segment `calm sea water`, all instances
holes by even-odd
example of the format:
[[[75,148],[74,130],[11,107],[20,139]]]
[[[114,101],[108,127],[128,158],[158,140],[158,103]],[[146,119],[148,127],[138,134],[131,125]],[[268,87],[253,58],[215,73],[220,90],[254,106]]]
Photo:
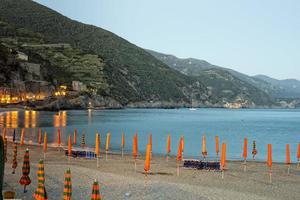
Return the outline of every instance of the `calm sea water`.
[[[37,135],[39,126],[46,131],[50,142],[55,142],[57,136],[56,132],[58,127],[60,127],[64,144],[68,135],[73,133],[75,127],[78,131],[77,137],[79,144],[82,132],[86,134],[86,142],[89,146],[93,146],[96,132],[101,133],[101,146],[104,147],[104,143],[107,131],[111,132],[111,146],[113,151],[120,151],[121,133],[124,132],[126,137],[125,151],[131,152],[132,137],[136,131],[138,133],[139,147],[139,152],[144,153],[149,133],[153,134],[153,150],[154,154],[165,154],[167,135],[171,133],[171,150],[173,155],[176,155],[179,139],[182,134],[185,138],[185,146],[184,157],[196,158],[200,158],[201,152],[201,138],[204,133],[207,138],[208,157],[215,158],[215,136],[218,135],[221,142],[227,142],[227,158],[233,160],[241,159],[244,137],[248,137],[248,155],[251,156],[252,146],[252,141],[256,139],[258,153],[256,157],[259,160],[265,160],[267,144],[272,142],[273,148],[273,160],[281,162],[285,162],[285,146],[288,142],[291,146],[291,158],[294,163],[296,159],[297,145],[300,140],[300,110],[254,110],[200,109],[193,111],[186,109],[174,109],[170,110],[160,109],[127,109],[123,110],[92,110],[80,111],[76,110],[56,112],[14,111],[0,111],[0,126],[9,128],[9,136],[15,127],[17,130],[17,138],[20,137],[20,128],[26,127],[26,140],[30,142],[36,142]]]

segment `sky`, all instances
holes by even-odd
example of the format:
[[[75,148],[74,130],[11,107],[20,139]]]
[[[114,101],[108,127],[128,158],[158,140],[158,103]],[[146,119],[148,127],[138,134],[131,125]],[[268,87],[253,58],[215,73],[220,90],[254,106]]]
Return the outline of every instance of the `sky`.
[[[279,79],[295,78],[300,79],[300,1],[296,0],[213,0],[88,0],[34,0],[66,16],[84,23],[92,24],[110,31],[143,48],[150,49],[160,52],[174,55],[181,58],[191,57],[205,60],[213,64],[233,69],[249,75],[264,74]]]

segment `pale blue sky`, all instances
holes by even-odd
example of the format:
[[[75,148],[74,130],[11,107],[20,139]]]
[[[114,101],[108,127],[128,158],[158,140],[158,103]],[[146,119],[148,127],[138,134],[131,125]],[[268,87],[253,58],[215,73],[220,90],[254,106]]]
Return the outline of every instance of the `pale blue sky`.
[[[250,75],[265,74],[279,79],[290,78],[300,78],[300,1],[296,0],[203,0],[78,0],[36,0],[36,1],[61,13],[71,18],[88,24],[92,24],[108,30],[120,36],[141,47],[175,55],[182,58],[191,57],[203,59],[220,66],[231,68]]]

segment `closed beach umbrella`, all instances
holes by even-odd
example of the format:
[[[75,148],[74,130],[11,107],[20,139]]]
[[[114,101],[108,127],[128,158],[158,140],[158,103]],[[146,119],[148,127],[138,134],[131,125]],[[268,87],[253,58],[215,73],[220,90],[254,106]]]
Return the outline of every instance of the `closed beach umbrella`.
[[[95,153],[97,156],[98,158],[100,155],[100,140],[99,133],[96,133],[95,144]]]
[[[138,152],[137,141],[137,134],[135,134],[133,138],[133,145],[132,154],[134,159],[138,158],[137,157]]]
[[[204,134],[202,137],[202,154],[204,158],[205,159],[207,155],[206,141],[206,137]]]
[[[30,173],[30,164],[29,155],[29,151],[27,148],[26,151],[24,155],[23,165],[22,170],[22,176],[19,182],[22,185],[24,185],[24,193],[28,192],[26,190],[26,186],[32,183],[31,182],[29,175]]]
[[[299,163],[300,159],[300,143],[299,141],[298,146],[297,157],[298,161],[297,168],[299,168],[299,165],[300,161]]]
[[[152,145],[148,144],[146,150],[146,155],[144,169],[145,172],[148,173],[150,169],[151,152],[151,146]]]
[[[77,142],[77,129],[75,127],[73,135],[73,144],[76,144]]]
[[[61,133],[60,128],[58,128],[57,133],[57,142],[58,148],[61,144]]]
[[[38,186],[35,192],[34,193],[34,198],[37,200],[46,200],[47,198],[47,193],[45,187],[45,179],[44,168],[44,164],[43,160],[40,160],[38,164],[37,179],[38,177]]]
[[[72,148],[71,135],[69,135],[68,138],[68,156],[72,156]]]
[[[124,131],[122,134],[121,147],[123,150],[125,147],[125,136]]]
[[[288,167],[288,175],[290,172],[290,167],[291,163],[290,154],[290,145],[288,144],[286,144],[286,164]]]
[[[15,143],[16,137],[16,132],[14,128],[13,135],[13,143]]]
[[[110,133],[108,132],[106,136],[106,141],[105,150],[108,151],[109,151],[110,143]]]
[[[218,160],[219,150],[219,137],[217,136],[215,136],[215,149],[217,157]]]
[[[184,136],[182,136],[181,139],[181,151],[184,152],[184,146],[185,148],[184,141]]]
[[[41,145],[42,143],[42,131],[43,130],[39,129],[38,134],[38,144]]]
[[[221,159],[220,166],[221,164],[222,174],[222,179],[224,179],[224,172],[226,164],[226,143],[222,143]]]
[[[64,188],[63,196],[63,200],[71,200],[72,196],[72,188],[71,175],[71,171],[69,168],[65,173]]]
[[[253,147],[252,151],[253,159],[254,160],[257,153],[256,145],[256,141],[254,139],[253,143]]]
[[[181,137],[179,142],[177,155],[176,160],[178,161],[182,161],[182,149],[183,145],[182,144],[183,138]]]
[[[100,189],[99,184],[97,180],[95,180],[92,187],[92,191],[91,200],[101,200]]]
[[[149,139],[148,144],[150,144],[150,152],[152,152],[152,133],[149,134]]]
[[[168,134],[167,141],[167,145],[166,152],[167,150],[167,155],[169,155],[171,151],[171,136],[172,135]]]
[[[81,142],[80,146],[83,148],[84,148],[86,144],[85,143],[85,134],[83,133],[81,137]]]
[[[243,157],[246,162],[247,156],[247,149],[248,139],[246,138],[244,138],[243,152]]]
[[[20,145],[24,145],[25,129],[23,127],[21,130]]]
[[[13,157],[12,166],[13,170],[12,174],[15,174],[15,169],[16,169],[18,164],[17,161],[17,144],[13,144]]]
[[[267,165],[271,170],[272,166],[272,145],[270,144],[268,144],[267,147],[268,152],[267,157]]]
[[[43,150],[45,154],[47,151],[47,134],[45,131],[44,136],[44,143]]]

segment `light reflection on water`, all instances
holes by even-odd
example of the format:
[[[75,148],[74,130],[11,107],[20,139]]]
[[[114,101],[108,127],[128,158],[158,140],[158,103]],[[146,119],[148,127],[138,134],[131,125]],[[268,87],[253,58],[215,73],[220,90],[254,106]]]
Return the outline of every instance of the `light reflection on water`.
[[[172,137],[171,141],[172,155],[176,154],[179,137],[184,134],[186,147],[184,153],[185,157],[199,158],[201,149],[201,137],[205,132],[207,139],[208,156],[211,158],[215,156],[214,150],[215,146],[215,135],[219,136],[220,142],[225,141],[228,147],[228,159],[241,159],[243,138],[248,137],[248,155],[251,156],[252,141],[256,139],[258,151],[257,160],[265,160],[266,154],[266,147],[268,143],[273,143],[273,160],[283,162],[285,161],[285,143],[291,144],[291,158],[294,163],[296,160],[297,145],[300,140],[300,110],[236,110],[214,109],[199,109],[195,111],[190,111],[187,109],[176,109],[172,110],[156,109],[126,109],[124,110],[105,110],[101,111],[89,110],[76,110],[55,112],[21,111],[0,111],[0,128],[7,128],[7,134],[11,139],[14,128],[16,131],[16,137],[19,141],[21,129],[25,127],[25,139],[27,143],[37,143],[39,128],[48,133],[48,141],[53,144],[56,142],[58,127],[61,131],[62,144],[66,144],[67,138],[70,133],[73,137],[73,132],[75,128],[78,130],[77,143],[80,143],[81,134],[85,133],[87,145],[94,146],[95,132],[101,133],[101,147],[104,147],[105,136],[109,130],[111,133],[111,148],[116,151],[120,149],[121,139],[121,135],[124,130],[126,139],[125,151],[131,152],[132,138],[136,131],[139,135],[139,152],[144,152],[149,133],[152,132],[153,136],[153,152],[157,154],[165,154],[166,144],[166,139],[169,132]]]

